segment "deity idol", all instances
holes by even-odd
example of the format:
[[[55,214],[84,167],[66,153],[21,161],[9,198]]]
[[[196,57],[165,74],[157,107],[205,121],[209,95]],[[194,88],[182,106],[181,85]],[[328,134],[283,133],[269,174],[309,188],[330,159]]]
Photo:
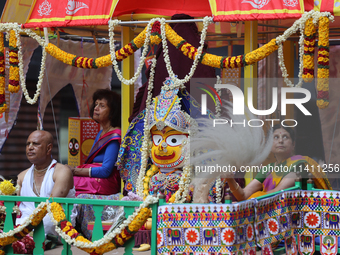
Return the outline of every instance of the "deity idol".
[[[152,143],[150,157],[152,164],[150,168],[146,173],[143,184],[143,192],[144,196],[151,194],[158,190],[163,189],[166,196],[166,200],[174,203],[176,194],[181,185],[185,183],[189,183],[190,172],[183,173],[183,168],[186,163],[185,159],[187,154],[187,145],[189,135],[190,119],[189,115],[181,110],[180,100],[177,94],[179,89],[170,89],[168,90],[162,89],[160,95],[153,100],[148,116],[148,127],[150,130]],[[169,86],[172,84],[172,80],[168,79],[163,84]],[[180,192],[184,192],[183,187]]]
[[[134,192],[142,197],[164,190],[167,202],[185,202],[189,192],[190,174],[188,143],[191,119],[188,112],[199,112],[198,107],[193,106],[192,102],[194,99],[189,95],[185,89],[173,88],[173,81],[168,77],[163,84],[161,92],[147,107],[144,111],[137,115],[131,123],[126,135],[123,140],[118,158],[117,165],[121,173],[121,177],[125,182],[125,190]]]

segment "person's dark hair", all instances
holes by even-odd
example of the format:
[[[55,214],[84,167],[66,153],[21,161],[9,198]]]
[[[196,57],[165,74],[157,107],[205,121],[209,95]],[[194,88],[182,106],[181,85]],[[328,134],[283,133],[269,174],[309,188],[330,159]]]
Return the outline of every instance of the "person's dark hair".
[[[291,138],[293,143],[295,142],[295,130],[293,128],[289,127],[285,127],[280,124],[276,124],[275,126],[274,124],[273,131],[273,132],[278,129],[282,128],[286,130],[289,134]]]
[[[109,119],[112,127],[120,127],[121,125],[121,96],[115,92],[108,89],[99,89],[94,92],[93,97],[93,102],[90,109],[90,115],[93,119],[93,116],[95,105],[96,100],[100,100],[104,99],[107,100],[108,105],[110,109]]]

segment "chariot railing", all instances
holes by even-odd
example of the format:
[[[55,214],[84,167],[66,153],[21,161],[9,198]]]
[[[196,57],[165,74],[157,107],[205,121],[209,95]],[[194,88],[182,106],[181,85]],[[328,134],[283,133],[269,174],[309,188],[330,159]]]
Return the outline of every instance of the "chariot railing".
[[[13,208],[16,202],[34,202],[37,207],[42,202],[48,201],[60,203],[64,208],[66,219],[70,221],[71,212],[74,204],[80,204],[93,205],[95,220],[93,229],[92,242],[101,239],[104,235],[101,217],[104,206],[108,205],[111,206],[123,206],[126,218],[133,213],[136,207],[139,207],[142,202],[136,201],[99,200],[93,199],[63,198],[28,197],[18,196],[0,196],[0,201],[3,201],[6,208],[6,215],[4,227],[4,233],[14,229],[13,218],[12,219]],[[35,244],[34,254],[44,254],[43,245],[45,238],[45,232],[42,220],[39,225],[34,229],[33,236]],[[157,221],[157,211],[158,203],[149,205],[152,211],[151,251],[151,255],[156,255],[157,253],[156,237]],[[132,249],[135,243],[133,236],[124,244],[125,250],[124,254],[128,255],[133,254]],[[62,255],[71,255],[72,253],[70,245],[62,239],[63,246]],[[6,254],[15,254],[11,245],[6,245],[5,250]],[[10,215],[10,217],[6,216]]]

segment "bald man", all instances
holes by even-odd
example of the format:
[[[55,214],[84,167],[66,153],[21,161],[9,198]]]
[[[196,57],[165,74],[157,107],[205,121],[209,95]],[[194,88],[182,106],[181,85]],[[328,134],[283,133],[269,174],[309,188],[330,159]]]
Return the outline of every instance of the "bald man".
[[[61,164],[57,163],[57,161],[53,159],[51,153],[53,145],[53,136],[47,131],[38,130],[31,133],[27,139],[26,148],[26,155],[28,159],[33,165],[19,174],[17,182],[20,187],[19,192],[19,196],[40,197],[68,197],[75,198],[75,191],[73,181],[73,176],[71,170],[67,167]],[[35,207],[33,202],[22,202],[19,207],[19,208],[22,213],[22,217],[17,219],[16,224],[20,224],[24,222],[26,218],[30,216]],[[51,234],[56,235],[55,228],[48,215],[44,219],[45,234]]]

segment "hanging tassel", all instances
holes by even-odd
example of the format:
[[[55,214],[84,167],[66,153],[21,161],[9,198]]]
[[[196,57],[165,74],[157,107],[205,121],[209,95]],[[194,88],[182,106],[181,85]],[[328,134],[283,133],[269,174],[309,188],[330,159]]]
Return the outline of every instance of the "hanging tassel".
[[[5,99],[5,68],[4,49],[4,36],[2,32],[0,34],[0,114],[4,112],[6,112],[5,111],[7,107]]]
[[[16,93],[20,90],[19,81],[19,71],[18,62],[19,64],[18,55],[17,38],[14,30],[10,30],[9,45],[9,60],[10,66],[9,77],[9,81],[8,90],[12,93]]]

